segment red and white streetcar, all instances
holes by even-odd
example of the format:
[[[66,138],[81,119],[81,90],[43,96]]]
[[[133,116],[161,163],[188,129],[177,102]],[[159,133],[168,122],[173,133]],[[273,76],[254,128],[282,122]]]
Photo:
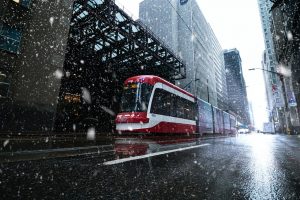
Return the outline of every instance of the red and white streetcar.
[[[169,82],[159,77],[150,75],[142,75],[129,78],[125,81],[121,105],[121,113],[118,114],[115,121],[117,131],[124,133],[125,132],[138,133],[189,134],[230,133],[233,128],[237,125],[229,123],[229,128],[224,123],[223,116],[229,114],[221,110],[213,107],[208,103],[200,99],[198,99],[193,95]],[[218,113],[216,117],[214,117],[214,113]],[[232,114],[231,119],[235,118]],[[231,123],[235,123],[233,119]],[[223,115],[219,113],[223,112]],[[225,126],[227,130],[225,132]]]

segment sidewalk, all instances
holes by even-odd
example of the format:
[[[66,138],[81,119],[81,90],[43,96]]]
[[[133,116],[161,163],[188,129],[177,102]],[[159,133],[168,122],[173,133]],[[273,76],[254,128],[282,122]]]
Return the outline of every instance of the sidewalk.
[[[18,135],[0,135],[0,163],[7,162],[11,162],[21,160],[29,160],[44,159],[54,157],[64,157],[103,152],[110,151],[113,149],[114,138],[110,135],[97,133],[94,139],[92,140],[88,138],[86,133],[72,134],[58,134],[54,135],[48,134],[24,134]]]
[[[8,135],[0,134],[0,152],[14,152],[19,151],[48,149],[59,148],[65,148],[78,147],[87,146],[104,145],[111,144],[113,140],[113,136],[108,134],[96,133],[92,139],[87,137],[87,133],[67,134],[58,133],[46,134],[31,134],[24,133],[19,135]]]

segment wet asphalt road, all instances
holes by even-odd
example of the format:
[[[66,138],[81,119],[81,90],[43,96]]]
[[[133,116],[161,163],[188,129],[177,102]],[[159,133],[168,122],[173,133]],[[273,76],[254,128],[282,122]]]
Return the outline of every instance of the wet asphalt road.
[[[55,158],[43,160],[12,162],[14,163],[0,163],[0,199],[129,199],[300,199],[300,137],[296,136],[276,135],[248,134],[250,135],[239,135],[235,137],[204,140],[196,142],[188,142],[159,144],[140,141],[135,147],[123,145],[122,141],[117,144],[121,148],[103,153],[64,158]],[[125,154],[138,154],[133,160],[129,160]],[[149,147],[144,153],[144,146]],[[124,148],[132,148],[124,152]],[[118,157],[119,161],[113,161]]]

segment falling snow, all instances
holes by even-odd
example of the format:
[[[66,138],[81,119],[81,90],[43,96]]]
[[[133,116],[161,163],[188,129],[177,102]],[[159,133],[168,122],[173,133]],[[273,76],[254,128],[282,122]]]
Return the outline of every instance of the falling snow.
[[[115,116],[116,115],[114,111],[104,106],[101,106],[102,109],[106,112],[112,116]]]
[[[96,128],[92,127],[88,129],[87,134],[87,140],[95,140],[96,134],[95,129]]]
[[[68,71],[67,70],[65,74],[67,78],[70,77],[71,73]]]
[[[1,152],[0,172],[1,176],[0,184],[3,189],[2,198],[7,200],[11,196],[33,199],[52,198],[145,199],[240,199],[249,198],[258,199],[270,197],[269,191],[276,193],[271,199],[298,199],[297,187],[299,174],[294,165],[284,165],[284,163],[298,163],[296,154],[290,153],[286,144],[297,145],[296,136],[279,134],[275,137],[270,134],[251,134],[235,137],[226,137],[226,130],[221,139],[202,140],[202,134],[199,130],[201,141],[186,142],[193,134],[185,129],[177,141],[177,133],[166,137],[160,133],[158,138],[147,129],[146,133],[136,135],[120,131],[116,125],[132,131],[139,127],[148,127],[153,123],[159,128],[165,125],[157,120],[172,120],[201,126],[199,119],[211,118],[211,123],[207,123],[215,129],[217,124],[212,106],[218,106],[222,94],[229,92],[216,87],[227,79],[217,75],[243,75],[224,67],[222,48],[212,29],[213,25],[203,17],[206,12],[202,12],[188,0],[175,1],[157,1],[150,6],[154,9],[144,12],[148,18],[155,10],[154,26],[147,27],[141,18],[136,21],[129,18],[115,6],[104,9],[104,6],[113,6],[115,1],[92,0],[88,1],[48,0],[27,1],[23,0],[8,0],[0,5],[8,3],[9,9],[4,8],[4,16],[0,15],[1,66],[0,71],[0,128],[3,132]],[[193,100],[193,109],[197,110],[197,99],[185,93],[167,103],[169,97],[159,102],[159,106],[167,108],[162,115],[128,110],[121,125],[113,122],[121,110],[123,84],[127,77],[140,74],[155,74],[175,82],[177,86],[182,88],[191,81],[186,90],[210,103],[207,111],[194,113],[197,117],[188,119],[191,110],[182,105],[188,98]],[[289,27],[291,23],[279,23],[280,31],[275,26],[269,44],[273,48],[271,57],[280,58],[277,63],[285,63],[267,67],[285,76],[287,94],[294,86],[299,90],[300,78],[295,86],[293,77],[299,78],[297,59],[300,55],[292,49],[298,50],[299,34]],[[142,87],[135,86],[132,93],[134,107],[138,103],[143,111],[155,108],[150,101],[144,102]],[[252,32],[250,23],[243,21],[249,27],[245,30],[242,25],[236,27],[246,33],[235,37],[235,30],[228,28],[236,43],[232,44],[239,48],[242,38],[257,46],[255,38],[248,38],[246,32]],[[104,162],[138,158],[142,159],[104,168]],[[252,148],[248,141],[259,135],[265,136],[255,141],[263,144],[264,149],[257,152],[259,144]],[[220,112],[223,117],[219,125],[226,129],[229,123],[235,129],[235,122],[231,123],[230,119]],[[182,151],[184,146],[192,147],[196,143],[209,143],[210,146],[186,151]],[[157,155],[152,158],[146,156],[172,149],[180,152]],[[262,52],[255,51],[249,45],[248,49],[260,62]],[[244,69],[250,66],[243,60],[248,56],[241,47],[240,51]],[[66,149],[74,151],[80,150],[80,156],[69,157],[72,153],[64,153]],[[288,110],[293,125],[298,116],[291,118],[295,111],[291,106]],[[283,13],[287,19],[299,17],[298,13]],[[117,140],[121,141],[121,154],[117,154]],[[273,158],[282,158],[280,165],[275,162]],[[229,104],[238,104],[239,100],[232,100]],[[227,105],[223,110],[232,109],[232,105]],[[152,91],[151,100],[155,98],[156,92]],[[175,114],[171,117],[170,104]],[[261,198],[255,194],[260,192],[264,194]],[[183,92],[173,87],[171,91]],[[291,55],[275,55],[277,52]],[[10,49],[4,49],[5,45],[10,45]],[[134,119],[132,124],[126,117]],[[268,52],[265,59],[271,59]],[[122,0],[132,5],[132,1]],[[12,47],[19,50],[11,52]],[[284,6],[290,2],[284,0]],[[147,113],[147,122],[143,122]],[[30,7],[24,6],[29,1]],[[261,67],[259,62],[254,67]],[[278,24],[273,18],[274,26]],[[257,92],[255,98],[261,97]],[[167,13],[167,17],[159,16]],[[38,157],[43,151],[45,155]],[[282,156],[281,152],[290,156]],[[178,29],[173,33],[169,30]],[[288,88],[289,80],[292,87]],[[170,127],[174,130],[179,126]],[[217,70],[220,65],[223,70]],[[207,134],[211,137],[217,134]],[[290,150],[296,152],[296,147]],[[247,9],[241,11],[246,14]],[[223,27],[224,37],[226,31]]]
[[[49,20],[50,25],[52,26],[54,22],[54,17],[50,17]]]
[[[3,147],[7,147],[5,146],[9,143],[9,139],[5,140],[3,143]]]
[[[57,79],[61,79],[63,76],[63,72],[59,69],[57,69],[54,73],[55,78]]]
[[[289,41],[292,41],[293,40],[293,36],[291,31],[287,31],[287,37]]]
[[[91,96],[89,90],[85,89],[87,88],[82,87],[82,97],[86,103],[87,103],[91,104],[92,100],[91,102]]]
[[[286,77],[290,77],[292,73],[290,68],[284,65],[280,64],[277,68],[278,68],[278,72]]]

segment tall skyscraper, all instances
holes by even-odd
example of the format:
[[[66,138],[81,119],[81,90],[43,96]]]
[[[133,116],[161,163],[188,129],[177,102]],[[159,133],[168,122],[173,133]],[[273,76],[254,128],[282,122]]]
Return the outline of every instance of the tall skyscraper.
[[[268,71],[277,72],[277,68],[278,64],[276,58],[274,47],[272,31],[271,26],[273,19],[272,14],[270,11],[273,4],[270,0],[258,0],[259,8],[261,19],[262,26],[265,45],[265,50],[262,61],[262,69],[267,70],[263,72],[264,74],[264,82],[265,80],[267,98],[268,104],[267,102],[269,112],[269,116],[273,116],[271,119],[277,120],[275,122],[280,122],[281,125],[284,124],[283,110],[284,106],[284,101],[282,91],[282,85],[277,75],[274,73],[266,72]]]
[[[228,93],[228,99],[229,109],[235,113],[240,121],[245,124],[250,124],[249,109],[246,88],[242,70],[242,63],[239,52],[237,49],[231,49],[229,50],[225,50],[224,52],[224,56],[226,72],[227,89]]]
[[[295,95],[295,89],[299,88],[297,81],[298,77],[296,72],[299,67],[299,51],[297,39],[297,30],[299,29],[297,25],[299,20],[299,2],[295,1],[290,1],[286,2],[282,1],[258,0],[265,43],[266,53],[266,58],[264,61],[263,69],[270,71],[282,73],[283,75],[282,79],[279,78],[278,74],[274,73],[266,72],[265,79],[267,90],[269,111],[275,121],[279,123],[276,127],[278,131],[285,130],[289,131],[296,127],[300,131],[300,126]],[[289,74],[285,72],[289,71],[294,72]]]
[[[209,101],[212,105],[217,106],[223,109],[227,109],[227,92],[223,54],[222,49],[213,31],[201,11],[195,0],[190,0],[183,3],[177,0],[145,0],[140,3],[140,11],[139,15],[140,19],[144,24],[167,44],[175,53],[185,61],[187,68],[186,72],[187,78],[184,80],[178,82],[177,84],[204,100]]]
[[[277,0],[278,1],[273,1],[274,3],[268,12],[272,14],[271,32],[273,36],[274,50],[278,64],[278,71],[283,74],[282,81],[284,85],[285,90],[283,93],[285,104],[285,109],[288,131],[296,132],[300,132],[299,108],[300,96],[300,86],[299,88],[300,80],[300,53],[299,49],[300,31],[299,32],[300,26],[300,0],[291,0],[287,1]]]
[[[268,71],[262,71],[265,85],[266,87],[266,94],[267,106],[266,110],[268,111],[269,121],[275,124],[275,130],[278,131],[283,128],[280,126],[285,123],[284,120],[285,122],[283,111],[284,103],[280,97],[280,93],[281,95],[282,93],[281,87],[273,82],[275,80],[276,82],[276,78],[272,80],[276,74],[272,75],[269,71],[269,65],[266,50],[263,53],[262,59],[261,66],[263,70],[268,70]]]
[[[273,3],[271,1],[267,0],[258,0],[260,14],[261,16],[262,27],[266,50],[266,62],[268,69],[268,70],[275,71],[276,71],[277,62],[276,61],[276,56],[274,50],[273,36],[271,30],[272,17],[272,13],[269,12],[271,8]],[[271,74],[271,79],[273,83],[276,83],[276,76],[273,77]]]

